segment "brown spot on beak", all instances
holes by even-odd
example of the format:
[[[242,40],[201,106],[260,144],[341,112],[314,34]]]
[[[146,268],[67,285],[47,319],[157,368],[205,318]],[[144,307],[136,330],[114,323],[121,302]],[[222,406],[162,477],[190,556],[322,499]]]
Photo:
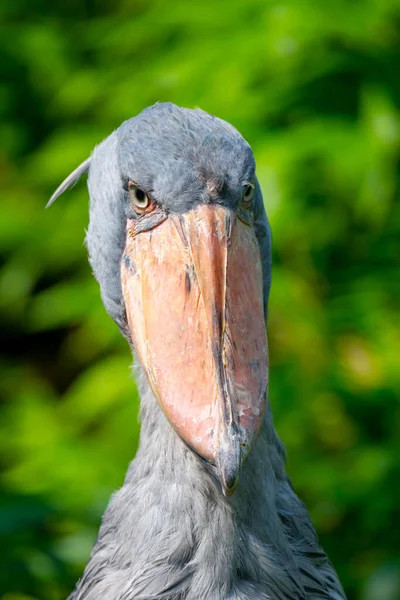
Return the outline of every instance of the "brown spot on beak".
[[[122,258],[122,264],[130,271],[135,275],[137,271],[135,266],[129,255],[125,254],[124,254]]]
[[[191,289],[191,276],[189,270],[187,269],[185,273],[185,286],[186,292],[189,296]]]

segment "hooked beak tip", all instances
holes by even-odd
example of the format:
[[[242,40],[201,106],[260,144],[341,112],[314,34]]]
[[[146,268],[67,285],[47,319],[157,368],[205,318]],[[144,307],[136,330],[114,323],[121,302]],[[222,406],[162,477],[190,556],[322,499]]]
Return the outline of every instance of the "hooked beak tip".
[[[217,467],[219,472],[222,489],[225,496],[228,497],[232,496],[236,489],[239,481],[242,459],[242,454],[240,440],[237,431],[230,431],[224,438],[219,448],[217,462]]]

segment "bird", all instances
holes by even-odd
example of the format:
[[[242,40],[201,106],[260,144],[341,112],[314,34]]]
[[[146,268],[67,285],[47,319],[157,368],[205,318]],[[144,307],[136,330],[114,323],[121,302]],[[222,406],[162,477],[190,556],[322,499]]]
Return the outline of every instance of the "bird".
[[[198,108],[189,110],[165,101],[149,107],[123,123],[94,149],[90,156],[65,179],[52,196],[48,205],[88,173],[89,223],[86,239],[90,265],[98,282],[104,307],[130,345],[137,368],[141,425],[139,447],[121,488],[113,495],[106,510],[89,561],[69,600],[344,600],[345,594],[334,569],[321,546],[305,505],[296,494],[285,471],[286,453],[274,427],[268,394],[269,366],[267,334],[268,302],[271,283],[271,233],[251,147],[231,124]]]

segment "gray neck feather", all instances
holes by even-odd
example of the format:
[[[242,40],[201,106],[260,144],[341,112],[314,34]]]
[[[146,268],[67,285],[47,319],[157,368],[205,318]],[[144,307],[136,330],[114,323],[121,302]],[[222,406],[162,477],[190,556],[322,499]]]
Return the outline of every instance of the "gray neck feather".
[[[200,458],[189,449],[174,431],[159,407],[144,375],[140,373],[139,384],[141,395],[141,441],[136,457],[130,465],[123,487],[114,495],[104,516],[99,536],[84,575],[70,600],[118,600],[149,599],[178,600],[214,600],[320,598],[328,596],[305,596],[301,583],[301,565],[305,556],[296,556],[288,537],[280,510],[290,519],[297,507],[300,528],[305,517],[309,540],[302,539],[308,548],[316,540],[306,512],[292,491],[284,471],[283,450],[274,430],[269,406],[258,438],[243,467],[238,489],[232,498],[226,499],[222,494],[219,485]],[[316,551],[326,559],[316,544]]]
[[[137,454],[130,466],[123,486],[113,497],[103,519],[99,534],[84,574],[69,600],[216,600],[344,600],[345,596],[335,573],[318,542],[306,509],[294,493],[284,470],[284,452],[273,427],[271,411],[269,406],[258,438],[244,465],[236,493],[229,499],[224,497],[217,482],[201,459],[190,450],[173,430],[157,403],[144,375],[140,373],[138,382],[141,394],[141,439]]]

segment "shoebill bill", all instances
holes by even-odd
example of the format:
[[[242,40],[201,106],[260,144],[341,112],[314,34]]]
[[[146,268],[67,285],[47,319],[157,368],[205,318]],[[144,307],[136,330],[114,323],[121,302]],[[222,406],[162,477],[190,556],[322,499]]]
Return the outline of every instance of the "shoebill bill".
[[[87,172],[90,201],[90,221],[86,240],[92,269],[99,283],[104,306],[130,344],[139,372],[138,382],[141,398],[141,428],[139,448],[122,487],[111,499],[85,571],[70,600],[302,600],[342,599],[346,598],[334,570],[320,546],[307,511],[294,492],[284,469],[284,450],[274,430],[268,396],[268,350],[266,328],[271,272],[271,235],[250,146],[233,126],[198,109],[190,110],[164,103],[150,107],[126,122],[95,148],[91,156],[60,185],[49,204]]]

